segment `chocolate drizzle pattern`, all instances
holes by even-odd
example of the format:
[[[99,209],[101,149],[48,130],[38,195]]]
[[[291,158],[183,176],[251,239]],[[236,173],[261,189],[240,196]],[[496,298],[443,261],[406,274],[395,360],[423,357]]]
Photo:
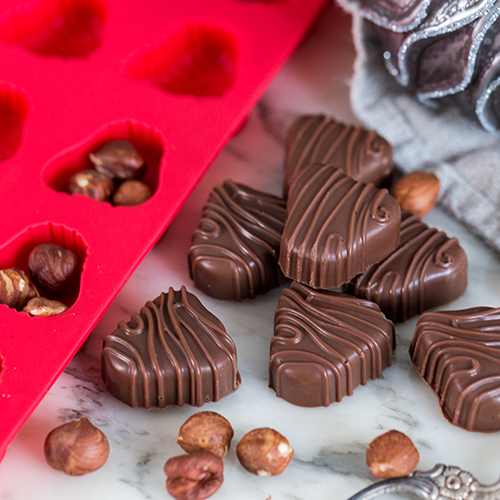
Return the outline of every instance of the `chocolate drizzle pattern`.
[[[467,285],[467,256],[456,238],[449,238],[445,233],[434,228],[430,228],[417,216],[408,211],[403,211],[401,217],[400,243],[396,250],[387,257],[369,268],[345,286],[344,290],[357,296],[376,302],[387,317],[396,322],[401,322],[432,308],[447,304],[462,295]]]
[[[275,333],[271,342],[270,373],[270,387],[276,391],[277,396],[297,405],[306,407],[325,406],[341,401],[344,396],[353,394],[353,390],[360,385],[366,385],[368,380],[381,377],[382,371],[392,364],[392,351],[395,347],[394,325],[384,317],[377,305],[372,302],[341,293],[325,291],[315,291],[297,283],[292,283],[291,287],[282,291],[275,317]]]
[[[182,287],[180,291],[175,291],[171,288],[153,301],[148,301],[138,314],[134,314],[129,322],[120,321],[117,330],[105,338],[102,354],[102,376],[111,394],[132,407],[161,408],[171,405],[183,406],[187,405],[200,406],[209,401],[216,401],[236,390],[240,384],[240,377],[237,367],[236,346],[220,321],[204,307],[195,296]]]
[[[393,171],[392,146],[374,130],[367,130],[358,126],[345,125],[328,116],[320,115],[305,115],[296,120],[288,132],[286,147],[285,191],[287,192],[294,176],[303,169],[314,163],[331,164],[343,169],[346,174],[365,183],[373,183],[378,186],[385,186]]]
[[[490,432],[500,431],[500,308],[477,307],[455,311],[427,312],[419,319],[410,348],[410,356],[419,374],[437,396],[444,416],[451,423],[469,431]]]
[[[288,216],[282,238],[279,262],[285,276],[315,288],[329,288],[336,287],[348,281],[371,265],[389,255],[399,244],[400,216],[400,209],[396,200],[389,195],[386,189],[378,189],[373,185],[356,181],[334,166],[315,164],[304,170],[296,177],[290,191],[288,201]]]
[[[283,284],[286,280],[278,265],[279,248],[286,217],[286,201],[271,194],[261,192],[228,180],[221,186],[215,187],[203,209],[203,213],[199,228],[194,231],[188,257],[191,276],[197,287],[208,295],[221,299],[241,301],[246,298],[252,298]]]

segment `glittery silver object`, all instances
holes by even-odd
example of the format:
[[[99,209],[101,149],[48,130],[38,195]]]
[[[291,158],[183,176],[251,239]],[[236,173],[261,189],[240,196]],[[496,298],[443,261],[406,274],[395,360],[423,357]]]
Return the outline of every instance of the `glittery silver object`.
[[[500,0],[422,0],[419,6],[415,3],[402,5],[395,0],[387,5],[384,0],[362,0],[360,14],[371,21],[375,36],[379,37],[384,47],[383,60],[388,71],[400,84],[412,90],[420,101],[431,106],[437,106],[439,102],[457,106],[470,116],[474,113],[485,130],[492,132],[500,129]],[[406,30],[411,25],[412,29]]]
[[[482,16],[486,15],[494,4],[495,0],[446,0],[433,12],[431,12],[425,22],[421,24],[417,30],[409,35],[400,46],[397,57],[399,69],[399,73],[395,77],[398,82],[403,86],[408,86],[410,83],[410,74],[407,65],[407,57],[412,46],[417,42],[426,40],[431,38],[450,33],[459,29]]]
[[[498,0],[489,12],[481,18],[475,28],[473,34],[472,43],[469,52],[466,72],[464,77],[460,83],[452,87],[426,92],[417,93],[420,100],[436,99],[463,91],[468,86],[472,79],[478,53],[485,36],[500,16],[500,3]]]
[[[500,500],[500,481],[491,485],[482,485],[468,472],[457,467],[438,464],[432,470],[424,472],[417,471],[405,477],[383,480],[368,487],[354,495],[348,500],[371,500],[379,496],[392,493],[407,493],[418,497],[424,500]]]
[[[426,17],[428,8],[430,5],[432,0],[424,0],[411,12],[410,12],[402,19],[396,20],[393,16],[389,19],[387,15],[380,14],[373,5],[378,3],[376,2],[366,2],[366,5],[361,5],[359,12],[361,16],[377,25],[398,33],[408,32],[416,28]]]

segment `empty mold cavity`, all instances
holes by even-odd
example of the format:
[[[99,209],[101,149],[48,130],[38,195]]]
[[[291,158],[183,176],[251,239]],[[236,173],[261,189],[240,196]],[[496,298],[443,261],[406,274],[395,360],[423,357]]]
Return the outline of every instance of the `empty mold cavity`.
[[[0,161],[4,161],[13,155],[18,149],[21,143],[25,121],[29,108],[27,99],[20,91],[9,85],[0,85]]]
[[[30,276],[29,272],[28,263],[29,256],[33,249],[41,244],[48,243],[52,243],[64,248],[72,251],[78,255],[78,260],[79,270],[78,277],[83,272],[85,259],[87,254],[87,247],[81,235],[76,231],[63,226],[51,223],[34,226],[29,227],[15,237],[0,249],[0,269],[15,268],[21,269],[28,276]],[[39,289],[40,295],[52,300],[57,300],[65,304],[69,307],[75,302],[78,296],[80,287],[80,281],[79,278],[72,294],[64,297],[55,297],[43,290]],[[0,307],[8,307],[6,306],[0,305]]]
[[[143,176],[140,180],[147,185],[153,194],[158,186],[159,172],[166,144],[160,132],[155,128],[132,121],[124,121],[110,124],[85,141],[62,153],[52,160],[43,170],[43,178],[46,184],[56,191],[63,192],[68,192],[69,182],[72,176],[81,171],[94,168],[89,158],[89,154],[97,150],[106,143],[116,140],[125,140],[133,144],[145,162],[145,171]]]
[[[58,56],[64,58],[86,58],[100,47],[104,34],[104,26],[106,15],[106,6],[102,0],[45,0],[29,8],[25,7],[15,11],[0,24],[0,39],[10,43],[16,43],[37,54],[48,56]]]
[[[152,84],[170,93],[182,95],[189,95],[197,97],[220,97],[233,87],[237,73],[237,45],[235,37],[226,30],[212,25],[201,24],[184,27],[181,31],[175,33],[166,40],[150,46],[132,58],[127,65],[127,70],[130,77],[139,81],[148,81]]]

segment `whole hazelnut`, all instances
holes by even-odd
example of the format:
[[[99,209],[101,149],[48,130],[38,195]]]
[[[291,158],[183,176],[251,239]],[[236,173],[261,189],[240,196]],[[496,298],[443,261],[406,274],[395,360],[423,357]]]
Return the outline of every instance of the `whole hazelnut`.
[[[164,471],[167,476],[166,486],[169,494],[178,500],[202,500],[209,497],[219,489],[223,482],[223,462],[221,458],[207,451],[198,451],[191,454],[173,457],[166,462],[164,467]]]
[[[9,269],[0,270],[0,304],[5,304],[20,311],[30,299],[39,295],[35,287],[23,271],[16,268],[7,268]]]
[[[396,430],[391,430],[377,437],[369,444],[366,455],[366,462],[372,474],[377,477],[384,478],[392,478],[405,476],[411,473],[417,465],[419,460],[419,455],[418,451],[409,437],[402,433]]]
[[[293,457],[294,451],[287,439],[275,430],[268,428],[259,428],[253,430],[248,433],[241,439],[236,448],[236,452],[239,460],[244,468],[253,473],[260,476],[270,476],[277,475],[283,472]]]
[[[138,178],[143,173],[144,161],[134,145],[125,140],[114,140],[105,144],[97,150],[88,155],[96,170],[113,179],[119,179],[121,180]]]
[[[58,245],[50,243],[47,243],[36,246],[29,255],[28,265],[32,280],[39,287],[56,296],[62,296],[70,294],[75,288],[77,284],[79,270],[78,265],[78,256],[73,252]]]
[[[66,305],[58,301],[52,300],[42,297],[35,297],[28,301],[28,303],[23,307],[22,311],[27,312],[31,316],[43,316],[45,317],[58,315],[67,310],[68,308]]]
[[[102,467],[108,458],[110,449],[106,436],[85,417],[81,417],[80,419],[64,424],[52,430],[48,435],[45,442],[44,448],[46,460],[49,465],[55,469],[72,476],[78,476],[88,474]]]
[[[136,180],[126,180],[116,190],[113,196],[112,201],[113,205],[120,206],[133,206],[138,205],[148,200],[152,194],[148,186],[140,181]]]
[[[403,210],[408,209],[414,214],[422,217],[428,214],[434,207],[438,199],[440,188],[440,182],[438,178],[434,173],[420,171],[408,174],[404,176],[395,184],[392,195],[396,199]]]
[[[227,454],[234,432],[232,427],[228,420],[218,413],[209,411],[202,411],[191,415],[180,428],[176,441],[186,452],[190,453],[203,450],[209,451],[222,458]]]
[[[85,170],[78,173],[71,177],[68,189],[71,194],[80,194],[91,198],[98,201],[107,201],[110,197],[114,189],[114,183],[112,179],[100,172],[93,170]]]

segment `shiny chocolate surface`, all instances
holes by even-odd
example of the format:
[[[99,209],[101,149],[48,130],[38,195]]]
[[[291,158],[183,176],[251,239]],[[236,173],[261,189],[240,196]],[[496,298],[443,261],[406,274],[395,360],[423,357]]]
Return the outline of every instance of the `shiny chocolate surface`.
[[[286,280],[277,263],[281,238],[286,216],[286,204],[283,199],[228,180],[213,189],[204,208],[199,227],[193,232],[192,245],[188,254],[190,274],[197,288],[210,296],[220,299],[241,301],[246,298],[252,298],[283,284]]]
[[[110,393],[131,407],[162,408],[171,405],[182,406],[186,405],[201,406],[208,402],[217,401],[238,389],[241,381],[237,366],[236,346],[219,319],[209,312],[194,295],[188,292],[184,286],[177,292],[171,288],[153,301],[148,301],[138,314],[134,314],[129,322],[120,321],[117,329],[105,338],[101,357],[103,378]]]
[[[366,385],[368,380],[381,377],[382,371],[392,364],[392,351],[395,347],[394,324],[385,318],[375,303],[337,292],[315,291],[297,283],[292,283],[291,287],[282,291],[275,317],[275,333],[271,342],[270,373],[270,387],[276,391],[276,395],[296,405],[306,407],[327,406],[353,394],[354,389],[360,385]]]
[[[402,322],[429,309],[447,304],[461,296],[466,289],[468,264],[467,256],[456,238],[450,238],[442,231],[429,227],[417,216],[406,210],[401,214],[401,238],[398,248],[386,258],[370,267],[345,286],[345,291],[377,303],[386,316],[395,322]]]
[[[339,286],[390,254],[399,244],[400,219],[400,207],[394,198],[388,194],[387,189],[378,189],[372,184],[365,184],[348,176],[341,170],[332,165],[315,164],[304,170],[293,180],[288,199],[288,215],[281,242],[279,262],[285,276],[314,288],[326,289]]]
[[[420,376],[438,397],[440,406],[444,416],[451,423],[470,431],[495,432],[500,430],[500,309],[488,307],[475,307],[467,309],[452,311],[429,312],[422,315],[418,322],[409,351],[412,361]]]

